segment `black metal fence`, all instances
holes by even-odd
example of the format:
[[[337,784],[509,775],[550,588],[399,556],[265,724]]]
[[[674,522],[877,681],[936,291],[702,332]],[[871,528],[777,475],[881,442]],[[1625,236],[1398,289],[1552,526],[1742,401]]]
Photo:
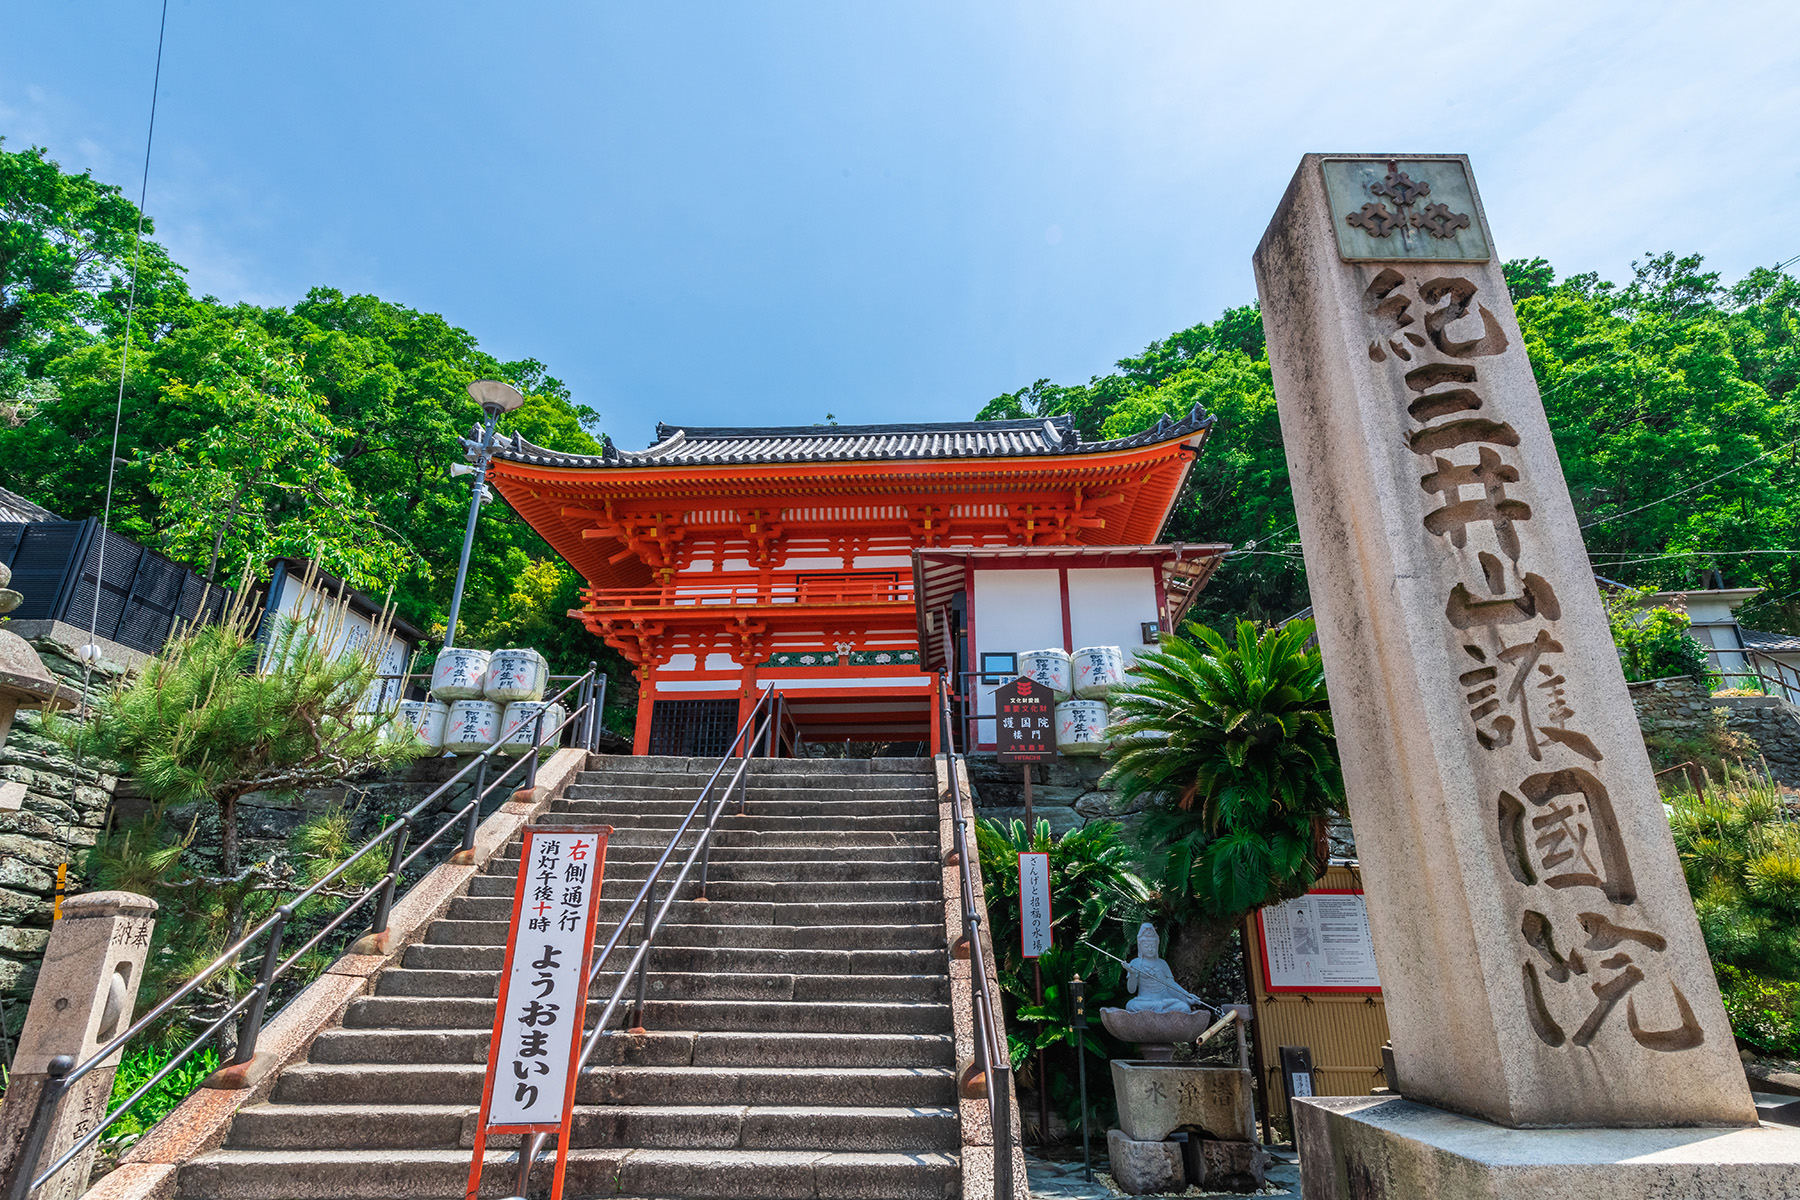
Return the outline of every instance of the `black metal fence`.
[[[12,569],[12,588],[23,594],[23,603],[9,615],[16,620],[58,620],[85,630],[94,622],[96,591],[100,599],[94,634],[148,654],[160,651],[178,625],[213,623],[221,617],[227,600],[225,588],[208,584],[193,571],[112,531],[103,531],[97,518],[81,521],[0,523],[0,560]]]

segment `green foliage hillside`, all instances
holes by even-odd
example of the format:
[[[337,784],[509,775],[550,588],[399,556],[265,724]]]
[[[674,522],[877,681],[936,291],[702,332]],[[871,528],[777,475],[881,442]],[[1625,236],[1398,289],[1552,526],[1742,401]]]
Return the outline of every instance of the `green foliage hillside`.
[[[1780,269],[1758,269],[1728,287],[1695,256],[1647,255],[1623,288],[1587,273],[1562,279],[1541,259],[1507,263],[1506,276],[1595,569],[1606,577],[1647,589],[1697,587],[1716,568],[1731,585],[1767,589],[1739,615],[1752,628],[1800,631],[1800,395],[1800,282]],[[1067,387],[1044,380],[992,400],[978,415],[985,419],[1071,413],[1086,438],[1128,435],[1201,402],[1219,421],[1165,535],[1171,540],[1231,542],[1239,549],[1197,602],[1196,617],[1284,618],[1309,603],[1259,312],[1248,305],[1154,343],[1140,355],[1119,360],[1116,372]]]
[[[190,294],[182,269],[153,238],[154,223],[145,217],[114,488],[113,523],[118,530],[229,585],[253,578],[272,555],[316,555],[324,569],[379,597],[392,591],[401,614],[424,628],[442,630],[459,552],[471,485],[447,473],[464,455],[458,441],[482,416],[463,388],[473,378],[505,378],[529,397],[500,427],[548,447],[577,452],[596,450],[595,416],[537,361],[500,362],[443,317],[372,297],[317,287],[290,308],[227,304]],[[117,187],[61,170],[42,148],[13,153],[0,146],[0,450],[5,486],[67,517],[98,515],[104,503],[138,212]],[[474,645],[527,641],[546,649],[560,670],[603,656],[604,646],[561,615],[575,603],[578,580],[514,512],[498,500],[485,508],[474,550],[461,641]]]

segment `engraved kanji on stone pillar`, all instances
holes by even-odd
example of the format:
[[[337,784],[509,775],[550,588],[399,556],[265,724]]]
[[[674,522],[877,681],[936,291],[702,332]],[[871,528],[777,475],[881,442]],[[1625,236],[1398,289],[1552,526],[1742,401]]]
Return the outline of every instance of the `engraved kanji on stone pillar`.
[[[1305,157],[1254,257],[1269,352],[1400,1082],[1407,1098],[1517,1126],[1752,1125],[1756,1117],[1601,605],[1541,403],[1466,159],[1456,156],[1313,156]]]

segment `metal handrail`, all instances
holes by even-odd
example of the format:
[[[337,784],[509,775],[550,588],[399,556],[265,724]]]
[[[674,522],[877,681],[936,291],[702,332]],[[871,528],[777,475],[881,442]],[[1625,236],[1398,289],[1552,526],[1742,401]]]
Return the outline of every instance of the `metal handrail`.
[[[1012,1193],[1011,1061],[1000,1008],[990,985],[981,934],[983,914],[977,905],[973,873],[975,860],[968,841],[966,810],[953,745],[949,671],[940,672],[940,729],[948,792],[952,806],[953,850],[957,863],[964,932],[971,976],[970,999],[976,1068],[983,1083],[992,1133],[994,1200],[1010,1200]],[[959,1095],[964,1084],[958,1080]]]
[[[619,973],[619,981],[582,1048],[577,1064],[577,1074],[586,1068],[602,1038],[611,1035],[608,1027],[635,975],[636,989],[630,1032],[642,1033],[647,997],[649,955],[661,926],[697,860],[700,866],[700,898],[704,900],[712,834],[734,790],[739,794],[739,815],[745,810],[744,783],[749,762],[761,746],[765,757],[777,757],[777,722],[785,709],[785,701],[770,683],[765,688],[687,813],[614,928],[603,949],[595,955],[585,986],[590,990],[603,973],[607,962],[626,938],[635,915],[643,912],[642,929],[635,952]],[[654,898],[658,879],[741,745],[743,753],[738,767],[717,800],[701,832],[658,908]],[[522,1142],[516,1181],[516,1195],[525,1197],[530,1170],[550,1135],[539,1133]],[[749,733],[761,715],[763,719],[753,736]],[[762,716],[773,699],[775,709]]]
[[[559,742],[564,730],[574,728],[578,747],[594,752],[607,677],[592,662],[588,670],[544,702],[535,719],[531,749],[490,780],[487,769],[505,741],[487,748],[334,868],[284,904],[136,1022],[77,1065],[71,1056],[57,1056],[49,1065],[47,1081],[22,1144],[18,1170],[8,1200],[25,1200],[62,1170],[148,1092],[204,1046],[234,1015],[244,1013],[232,1066],[252,1061],[274,983],[372,898],[377,903],[369,934],[386,934],[399,879],[420,854],[460,822],[464,823],[461,850],[472,851],[483,801],[521,767],[526,771],[525,789],[534,788],[539,755],[546,741]],[[255,984],[134,1093],[92,1127],[35,1179],[31,1170],[41,1155],[60,1104],[72,1087],[214,976],[235,966],[244,949],[266,933],[270,935]],[[283,958],[280,953],[287,925],[301,907],[374,850],[392,841],[388,870],[298,950]],[[418,817],[473,771],[477,774],[471,798],[407,855],[409,835]],[[544,710],[579,689],[580,703],[552,730],[544,730]]]
[[[1702,649],[1709,658],[1720,660],[1725,656],[1735,656],[1743,662],[1743,666],[1729,666],[1723,661],[1714,661],[1711,669],[1724,681],[1755,679],[1765,694],[1777,696],[1800,704],[1800,672],[1791,666],[1769,657],[1750,647],[1731,648],[1706,647]],[[1773,676],[1766,674],[1765,667],[1772,667],[1775,672]]]

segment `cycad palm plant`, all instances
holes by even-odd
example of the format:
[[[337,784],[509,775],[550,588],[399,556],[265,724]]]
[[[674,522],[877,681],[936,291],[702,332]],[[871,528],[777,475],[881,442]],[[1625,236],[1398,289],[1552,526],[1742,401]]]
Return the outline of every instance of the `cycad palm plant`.
[[[1148,872],[1160,885],[1164,902],[1183,928],[1171,951],[1172,963],[1183,974],[1194,974],[1222,947],[1232,928],[1252,909],[1303,894],[1323,871],[1319,822],[1342,811],[1342,784],[1320,653],[1310,646],[1312,621],[1295,621],[1259,634],[1251,621],[1237,623],[1234,644],[1202,624],[1188,626],[1189,637],[1170,638],[1158,651],[1139,654],[1129,684],[1112,692],[1114,762],[1103,783],[1116,785],[1125,801],[1147,796],[1152,801],[1138,830]]]

